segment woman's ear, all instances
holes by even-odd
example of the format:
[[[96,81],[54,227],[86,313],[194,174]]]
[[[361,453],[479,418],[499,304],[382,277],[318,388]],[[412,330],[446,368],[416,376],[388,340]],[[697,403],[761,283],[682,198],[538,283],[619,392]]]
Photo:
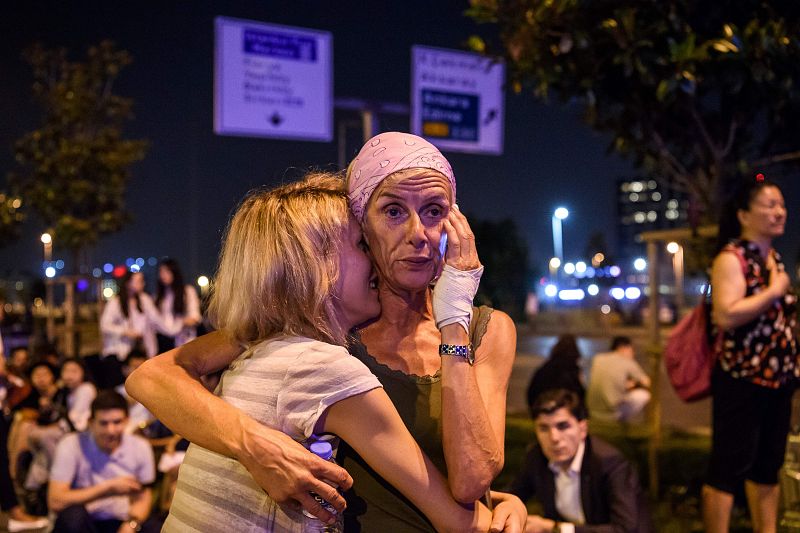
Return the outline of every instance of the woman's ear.
[[[738,209],[736,213],[737,217],[737,219],[741,227],[745,227],[747,223],[748,219],[749,212],[743,209]]]

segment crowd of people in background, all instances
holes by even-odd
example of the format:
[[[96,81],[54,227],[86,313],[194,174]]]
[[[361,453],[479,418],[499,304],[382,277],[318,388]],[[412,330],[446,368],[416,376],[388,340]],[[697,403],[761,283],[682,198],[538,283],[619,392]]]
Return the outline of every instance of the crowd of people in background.
[[[593,354],[588,374],[575,335],[562,335],[530,381],[527,397],[535,438],[507,494],[489,490],[504,461],[505,399],[516,339],[513,322],[501,311],[471,305],[482,272],[470,227],[455,203],[455,180],[448,162],[433,146],[412,135],[393,133],[375,137],[351,166],[346,184],[340,176],[320,174],[282,188],[250,195],[233,221],[218,275],[223,292],[214,299],[217,319],[227,330],[196,339],[203,317],[198,295],[172,258],[159,262],[154,295],[148,294],[143,272],[126,272],[118,281],[118,293],[105,303],[98,323],[103,345],[98,354],[65,358],[50,344],[32,353],[20,346],[0,357],[0,509],[9,517],[6,530],[21,531],[55,527],[55,532],[158,531],[166,521],[167,530],[182,531],[191,522],[208,531],[220,525],[214,515],[197,515],[197,500],[207,509],[232,508],[243,498],[235,491],[246,485],[252,506],[272,509],[260,517],[239,505],[236,521],[296,526],[304,506],[329,519],[346,501],[324,482],[335,477],[348,492],[348,524],[411,532],[493,525],[526,532],[652,531],[653,526],[633,462],[601,437],[598,427],[642,425],[651,396],[649,375],[638,363],[631,338],[614,336],[608,352]],[[744,485],[755,531],[775,531],[779,494],[777,475],[785,452],[792,398],[800,372],[795,334],[797,298],[772,240],[783,234],[787,211],[779,188],[763,180],[743,186],[720,226],[720,242],[711,273],[715,364],[712,378],[713,424],[710,470],[703,493],[706,530],[727,531],[735,492]],[[337,457],[347,470],[302,459],[300,444],[327,429],[344,437]],[[301,216],[271,225],[295,232],[284,242],[249,218],[268,221],[290,208],[293,195],[302,195]],[[435,266],[410,253],[427,247],[441,250]],[[525,516],[520,500],[539,499],[542,512]],[[431,291],[431,280],[452,282],[451,291]],[[280,393],[296,400],[277,417]],[[486,505],[464,514],[462,505],[485,498]],[[256,398],[247,388],[263,377],[263,394]],[[325,510],[309,495],[311,489],[331,502]],[[217,487],[200,498],[187,487]],[[425,149],[421,162],[408,163],[410,152]],[[297,377],[279,386],[269,381],[275,375]],[[358,418],[375,422],[363,428],[353,422]],[[250,411],[235,403],[246,396]],[[404,442],[400,456],[390,443]],[[231,434],[246,440],[231,445]],[[184,459],[192,466],[178,474]],[[319,274],[333,267],[335,276]]]
[[[157,476],[152,459],[154,449],[161,461],[159,476],[174,480],[187,444],[162,424],[145,408],[125,393],[124,379],[148,358],[193,339],[202,318],[198,294],[191,285],[184,285],[180,269],[175,259],[165,258],[159,264],[154,297],[146,292],[144,273],[130,271],[120,278],[118,293],[106,302],[99,321],[102,343],[102,352],[80,357],[61,357],[53,344],[47,344],[32,353],[25,347],[15,347],[4,357],[0,357],[0,465],[0,509],[8,514],[8,531],[32,530],[47,526],[47,512],[59,513],[55,531],[92,531],[85,527],[85,520],[99,520],[98,531],[115,530],[130,517],[128,506],[119,502],[138,499]],[[111,469],[106,472],[109,482],[89,495],[71,492],[77,483],[85,489],[98,486],[101,480],[90,478],[74,469],[76,453],[85,451],[89,441],[96,453],[113,456],[118,445],[137,450],[142,462],[127,474]],[[113,480],[129,474],[139,476],[136,483]],[[91,435],[91,441],[75,440],[69,435]],[[150,514],[149,507],[137,525],[145,524]],[[113,422],[108,421],[107,411],[113,413]],[[58,490],[53,494],[54,478]],[[169,496],[163,493],[162,500],[167,501]]]

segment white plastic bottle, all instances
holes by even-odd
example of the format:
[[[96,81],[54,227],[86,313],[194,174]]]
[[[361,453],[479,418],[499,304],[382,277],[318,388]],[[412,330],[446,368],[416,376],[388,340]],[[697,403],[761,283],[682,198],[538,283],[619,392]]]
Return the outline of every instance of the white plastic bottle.
[[[309,492],[323,508],[336,516],[336,521],[331,524],[326,524],[303,509],[304,519],[302,533],[344,533],[343,516],[337,512],[333,506],[314,492]],[[312,453],[327,461],[334,462],[332,448],[330,443],[326,441],[318,441],[311,444],[309,448]]]

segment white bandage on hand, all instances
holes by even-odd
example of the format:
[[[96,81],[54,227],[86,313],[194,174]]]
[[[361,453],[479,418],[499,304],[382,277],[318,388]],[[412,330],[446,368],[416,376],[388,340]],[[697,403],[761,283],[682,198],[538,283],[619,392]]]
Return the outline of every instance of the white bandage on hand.
[[[483,266],[476,269],[465,271],[457,269],[449,265],[445,265],[442,274],[434,286],[432,299],[433,315],[436,325],[440,329],[444,326],[457,323],[462,325],[469,335],[469,327],[472,316],[472,303],[479,286],[480,279],[484,270]]]

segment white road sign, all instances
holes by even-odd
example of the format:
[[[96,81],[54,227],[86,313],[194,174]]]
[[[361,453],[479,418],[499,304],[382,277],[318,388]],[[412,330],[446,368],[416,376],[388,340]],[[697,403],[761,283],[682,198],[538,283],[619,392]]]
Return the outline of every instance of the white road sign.
[[[504,116],[504,89],[505,65],[476,54],[421,46],[412,46],[412,58],[411,131],[415,134],[422,136],[443,150],[501,155],[503,151]]]
[[[217,134],[322,141],[332,141],[333,100],[332,75],[332,35],[327,32],[221,17],[215,18],[215,74],[214,129]]]

